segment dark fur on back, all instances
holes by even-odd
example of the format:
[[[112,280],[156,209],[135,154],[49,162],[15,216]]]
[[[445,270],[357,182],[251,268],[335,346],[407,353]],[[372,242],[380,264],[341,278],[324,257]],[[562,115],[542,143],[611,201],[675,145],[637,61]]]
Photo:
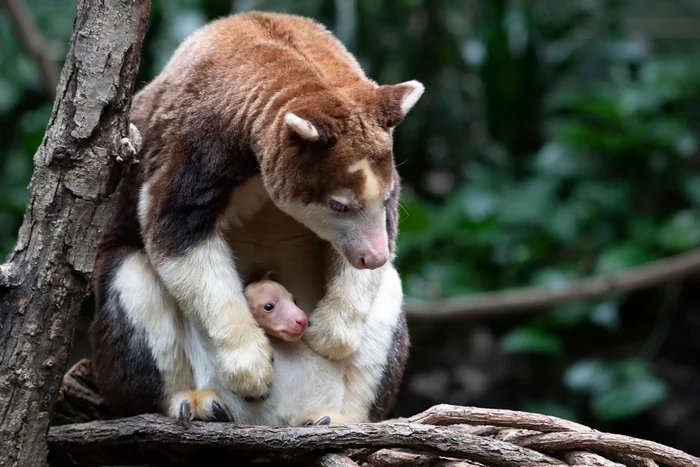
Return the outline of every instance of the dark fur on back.
[[[112,413],[117,416],[126,416],[160,411],[163,395],[160,375],[143,333],[134,329],[121,306],[118,298],[109,286],[121,261],[135,250],[128,248],[112,250],[109,258],[104,257],[95,272],[95,276],[100,283],[96,290],[96,298],[99,310],[90,328],[90,335],[93,348],[93,359],[96,383],[101,395],[105,398]]]
[[[396,403],[405,368],[409,355],[410,342],[405,314],[402,312],[394,332],[392,343],[387,359],[379,386],[376,392],[377,396],[370,409],[370,422],[376,422],[385,419]]]

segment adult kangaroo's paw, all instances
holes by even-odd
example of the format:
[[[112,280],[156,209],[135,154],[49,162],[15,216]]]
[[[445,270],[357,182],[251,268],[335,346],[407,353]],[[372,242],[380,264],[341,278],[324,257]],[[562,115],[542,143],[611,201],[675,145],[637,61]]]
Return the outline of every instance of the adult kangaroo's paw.
[[[221,398],[214,391],[208,390],[196,390],[194,391],[184,391],[177,393],[172,397],[168,412],[170,416],[186,424],[196,420],[199,421],[230,422],[234,421],[230,411]]]
[[[363,322],[357,319],[348,320],[336,310],[320,305],[313,313],[310,319],[309,326],[303,338],[306,343],[318,354],[333,360],[342,360],[356,352],[362,340]]]
[[[269,340],[260,328],[256,327],[251,329],[236,346],[228,346],[219,349],[217,354],[221,377],[228,389],[247,400],[258,400],[263,399],[268,395],[273,377],[273,365],[272,350]]]

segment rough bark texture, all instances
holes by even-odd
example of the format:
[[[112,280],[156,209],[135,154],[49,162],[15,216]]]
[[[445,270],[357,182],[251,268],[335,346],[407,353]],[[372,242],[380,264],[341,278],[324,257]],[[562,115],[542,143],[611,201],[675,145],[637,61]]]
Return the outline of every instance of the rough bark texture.
[[[320,456],[316,464],[317,467],[358,467],[358,464],[348,457],[341,454],[330,453]]]
[[[599,432],[588,427],[554,417],[516,411],[440,405],[407,419],[389,420],[381,423],[349,426],[309,428],[280,428],[237,426],[230,424],[195,424],[190,430],[165,418],[153,416],[89,423],[78,423],[92,418],[105,419],[110,417],[103,400],[94,390],[89,360],[83,360],[75,365],[65,377],[49,439],[51,460],[54,467],[65,465],[197,465],[257,465],[264,460],[266,466],[291,465],[388,467],[399,466],[432,467],[467,467],[525,465],[538,465],[659,467],[655,460],[670,466],[700,466],[700,460],[677,450],[652,442]]]
[[[110,206],[109,201],[120,175],[120,166],[113,161],[128,146],[128,112],[151,0],[80,0],[68,54],[60,79],[57,96],[43,142],[34,157],[35,170],[28,190],[28,205],[17,243],[0,270],[0,466],[39,466],[45,463],[47,448],[45,439],[51,413],[63,374],[78,312],[88,292],[97,243]]]
[[[261,457],[287,461],[299,461],[305,457],[344,449],[397,447],[414,449],[450,457],[465,458],[502,466],[543,466],[566,465],[561,461],[543,454],[498,440],[477,436],[454,427],[440,427],[409,423],[371,424],[308,427],[265,427],[237,426],[232,424],[195,422],[188,428],[162,416],[144,415],[130,418],[59,426],[51,429],[49,436],[49,445],[54,454],[62,453],[86,465],[128,465],[136,462],[157,463],[163,460],[163,452],[176,454],[169,462],[197,460],[206,464],[217,463],[225,459],[248,460]],[[51,465],[61,464],[57,458]]]

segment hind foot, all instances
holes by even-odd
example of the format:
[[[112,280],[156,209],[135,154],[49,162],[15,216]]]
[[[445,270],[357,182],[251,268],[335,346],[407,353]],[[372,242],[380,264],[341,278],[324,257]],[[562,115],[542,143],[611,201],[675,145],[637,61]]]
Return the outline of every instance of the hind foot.
[[[328,412],[318,415],[314,416],[301,422],[301,426],[323,425],[340,424],[345,423],[341,414],[333,412]]]
[[[231,422],[233,418],[226,406],[215,392],[210,390],[196,390],[194,391],[184,391],[177,393],[172,397],[168,413],[172,417],[182,422],[187,423],[195,420],[202,421]]]

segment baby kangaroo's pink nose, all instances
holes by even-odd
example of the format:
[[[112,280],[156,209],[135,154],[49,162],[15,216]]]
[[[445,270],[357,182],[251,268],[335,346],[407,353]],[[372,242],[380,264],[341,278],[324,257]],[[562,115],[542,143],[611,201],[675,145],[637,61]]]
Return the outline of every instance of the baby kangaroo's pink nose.
[[[306,329],[308,323],[308,319],[305,315],[301,315],[303,316],[298,317],[295,321],[298,326],[302,331]]]

